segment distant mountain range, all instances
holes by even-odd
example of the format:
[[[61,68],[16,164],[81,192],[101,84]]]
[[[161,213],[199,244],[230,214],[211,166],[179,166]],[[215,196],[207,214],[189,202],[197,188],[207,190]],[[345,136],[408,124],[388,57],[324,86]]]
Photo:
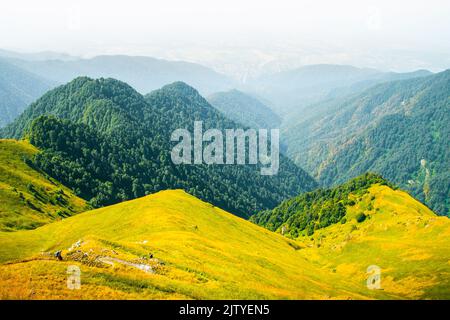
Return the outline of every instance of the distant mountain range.
[[[290,119],[293,113],[297,118],[314,111],[309,109],[312,104],[328,99],[336,98],[360,91],[378,83],[386,82],[401,79],[411,78],[430,75],[430,71],[420,70],[415,72],[405,73],[383,72],[375,69],[363,68],[358,68],[353,66],[341,65],[332,65],[323,64],[319,65],[310,65],[291,70],[281,72],[262,76],[251,81],[245,87],[246,90],[258,94],[274,103],[274,111],[285,118]]]
[[[58,84],[64,84],[79,76],[87,76],[92,78],[109,77],[126,82],[142,94],[152,91],[172,82],[182,81],[196,88],[202,94],[206,96],[236,88],[243,91],[271,109],[273,113],[279,115],[273,119],[277,122],[280,116],[286,121],[294,121],[308,118],[319,111],[314,104],[327,100],[333,100],[360,92],[375,84],[394,80],[425,76],[431,73],[425,70],[407,73],[382,72],[374,69],[368,69],[339,65],[312,65],[259,77],[243,84],[201,65],[182,61],[171,61],[139,56],[107,55],[84,59],[68,55],[51,52],[31,53],[18,53],[4,50],[0,50],[0,55],[5,63],[16,66],[23,72],[27,72],[49,84],[48,89]],[[227,106],[228,110],[237,102],[237,93],[229,91],[228,102],[235,101]],[[257,117],[268,119],[269,111],[265,108],[260,108],[263,113],[259,115],[253,115],[251,122]],[[246,100],[242,102],[248,106],[242,110],[248,109],[249,104],[255,105],[255,101]],[[235,121],[243,117],[242,113],[236,113]],[[224,104],[223,96],[218,104]],[[14,103],[19,103],[20,99],[15,99]],[[8,123],[13,117],[3,123]],[[32,101],[40,95],[33,97]]]
[[[69,55],[52,52],[26,53],[19,53],[0,49],[0,127],[4,126],[13,120],[32,102],[38,98],[44,93],[57,85],[66,83],[79,76],[87,76],[92,78],[111,77],[127,82],[142,94],[152,91],[172,82],[183,81],[197,88],[201,93],[206,95],[236,87],[234,81],[212,70],[198,64],[179,61],[170,61],[148,57],[128,56],[99,56],[88,59],[83,59]]]
[[[80,58],[78,57],[63,53],[51,51],[32,52],[28,53],[19,52],[8,50],[0,49],[0,57],[5,58],[19,59],[23,60],[34,61],[57,60],[67,61],[70,60],[75,60]]]
[[[234,86],[234,82],[225,76],[218,73],[208,68],[198,64],[181,61],[171,61],[147,57],[118,55],[104,55],[88,59],[44,60],[31,60],[12,58],[10,62],[21,68],[55,82],[62,84],[66,83],[79,76],[87,76],[92,78],[109,77],[126,82],[138,91],[143,94],[159,88],[166,84],[178,81],[182,81],[196,88],[203,94],[210,94],[216,92],[230,89]]]
[[[292,125],[286,127],[284,132],[289,154],[296,162],[327,186],[341,183],[366,171],[378,172],[391,181],[398,184],[439,213],[448,216],[450,212],[449,196],[450,192],[450,142],[449,138],[450,108],[450,71],[445,71],[434,75],[380,84],[358,94],[325,103],[320,114],[303,121],[292,121]]]
[[[0,58],[0,127],[4,126],[12,121],[32,102],[54,86],[54,83],[46,79],[29,72],[12,64],[7,60]]]

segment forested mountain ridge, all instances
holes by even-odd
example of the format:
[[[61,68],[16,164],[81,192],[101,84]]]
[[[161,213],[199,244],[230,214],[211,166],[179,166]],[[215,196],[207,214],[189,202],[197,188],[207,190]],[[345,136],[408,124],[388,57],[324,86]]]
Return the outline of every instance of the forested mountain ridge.
[[[105,111],[109,112],[109,117],[103,118],[101,123],[97,122],[93,122],[97,128],[103,130],[107,127],[113,128],[116,121],[116,124],[126,123],[125,119],[121,119],[122,112],[126,112],[127,116],[143,117],[143,111],[146,104],[141,95],[128,85],[122,82],[111,79],[92,80],[86,77],[79,77],[68,83],[60,86],[46,93],[39,99],[30,105],[13,123],[1,130],[2,134],[17,139],[21,138],[30,127],[33,120],[42,115],[52,115],[75,122],[90,122],[97,112]]]
[[[220,111],[227,117],[237,122],[252,128],[279,128],[281,121],[280,117],[272,111],[272,110],[257,99],[245,93],[235,89],[225,92],[220,92],[210,95],[207,99],[210,104]]]
[[[288,153],[296,162],[319,179],[324,186],[340,183],[367,171],[377,172],[406,190],[440,214],[448,215],[450,207],[448,201],[450,191],[448,182],[450,176],[449,133],[450,99],[450,69],[431,76],[392,82],[378,85],[333,106],[334,113],[322,115],[291,127],[286,130]]]
[[[3,130],[3,136],[20,138],[26,135],[31,143],[43,150],[35,158],[36,165],[64,184],[72,188],[94,206],[102,206],[138,197],[161,190],[179,188],[241,216],[246,217],[263,208],[271,208],[285,198],[314,188],[317,183],[287,158],[281,155],[279,174],[272,176],[261,176],[257,166],[201,165],[174,165],[169,156],[173,145],[170,141],[170,133],[177,128],[192,128],[194,120],[202,120],[205,128],[240,128],[238,124],[225,118],[191,87],[181,82],[166,86],[149,94],[145,98],[125,83],[112,79],[93,79],[80,77],[49,92],[33,104],[13,123]]]
[[[273,231],[284,229],[283,234],[296,238],[302,235],[311,236],[316,230],[324,228],[337,223],[346,223],[345,219],[347,212],[346,206],[354,206],[356,202],[355,199],[359,198],[366,193],[368,188],[375,184],[384,185],[390,185],[384,178],[379,175],[367,173],[334,188],[326,189],[319,189],[305,193],[284,201],[280,205],[273,209],[260,212],[251,217],[251,221],[263,226]],[[360,217],[365,220],[365,215]]]
[[[20,68],[8,62],[7,60],[0,58],[0,128],[11,122],[32,102],[39,97],[53,86],[51,82],[45,79]]]

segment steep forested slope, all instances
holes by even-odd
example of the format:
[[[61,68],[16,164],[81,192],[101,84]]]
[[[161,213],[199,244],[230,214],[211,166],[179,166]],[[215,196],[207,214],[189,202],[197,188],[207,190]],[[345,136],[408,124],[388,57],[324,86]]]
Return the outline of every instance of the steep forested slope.
[[[377,172],[409,191],[440,214],[449,215],[450,144],[449,140],[450,106],[450,70],[428,77],[392,82],[378,85],[356,96],[346,99],[331,107],[334,111],[297,124],[286,129],[288,153],[296,162],[314,175],[325,185],[337,184],[367,171]]]
[[[315,181],[285,157],[281,155],[279,174],[272,176],[261,176],[258,165],[174,165],[171,160],[170,152],[174,144],[170,140],[172,131],[179,128],[187,128],[192,132],[194,120],[202,120],[204,128],[239,128],[239,124],[227,119],[192,88],[180,82],[169,85],[150,94],[145,98],[125,83],[111,79],[100,79],[79,78],[48,93],[29,107],[17,120],[2,131],[5,136],[19,138],[26,134],[30,142],[43,150],[36,158],[35,162],[37,166],[90,201],[96,207],[134,198],[165,189],[181,188],[196,196],[244,217],[261,209],[273,207],[281,200],[303,191],[310,190],[316,186]]]
[[[216,93],[208,97],[209,103],[224,114],[226,117],[251,128],[279,128],[281,120],[272,110],[257,99],[243,92],[236,90],[231,90],[229,91]]]
[[[430,72],[423,70],[407,73],[382,72],[378,70],[366,68],[359,68],[347,65],[337,65],[322,64],[318,65],[308,65],[296,69],[263,76],[254,80],[248,84],[246,89],[250,92],[254,92],[271,101],[274,105],[273,110],[283,116],[284,120],[288,121],[293,117],[300,120],[305,114],[315,113],[315,103],[330,99],[335,99],[350,94],[357,93],[374,85],[379,83],[402,79],[419,77],[429,75]]]

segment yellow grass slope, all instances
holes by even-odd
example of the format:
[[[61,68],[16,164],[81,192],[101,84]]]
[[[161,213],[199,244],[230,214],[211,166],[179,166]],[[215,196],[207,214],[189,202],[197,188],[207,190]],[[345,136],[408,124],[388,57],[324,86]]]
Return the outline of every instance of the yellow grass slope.
[[[20,229],[32,229],[55,220],[59,220],[79,212],[87,210],[85,201],[77,197],[67,188],[27,165],[24,159],[31,159],[38,151],[35,147],[25,141],[7,140],[0,140],[0,231],[10,231]]]
[[[183,191],[175,190],[162,192],[139,199],[85,213],[29,231],[0,234],[0,256],[3,263],[14,262],[0,267],[0,283],[2,288],[10,288],[2,293],[4,299],[18,296],[25,298],[180,298],[205,299],[226,298],[324,298],[330,294],[336,297],[347,297],[346,290],[336,290],[333,280],[328,285],[323,279],[328,275],[323,275],[301,257],[298,244],[237,217],[187,194]],[[67,266],[76,264],[81,268],[82,290],[70,290],[66,288]],[[64,262],[57,261],[47,253],[63,249]],[[143,271],[137,267],[143,265],[149,265],[154,273]]]
[[[328,270],[343,278],[352,278],[361,282],[366,280],[368,266],[375,265],[381,269],[381,291],[385,294],[400,298],[425,299],[450,299],[450,220],[446,217],[438,217],[428,208],[405,192],[400,190],[393,190],[386,186],[375,185],[370,188],[368,193],[360,198],[354,197],[356,205],[347,208],[346,224],[334,224],[327,228],[316,231],[312,237],[301,239],[307,247],[303,252],[313,262],[321,265],[323,271]],[[364,213],[367,217],[363,223],[357,223],[356,216],[360,213]]]
[[[369,193],[378,194],[380,209],[369,219],[353,228],[352,216],[373,200],[364,198],[350,211],[346,225],[332,226],[311,238],[294,241],[266,230],[178,190],[160,192],[143,198],[80,214],[33,230],[10,233],[0,233],[0,297],[25,299],[124,298],[155,299],[289,299],[442,298],[449,297],[448,283],[450,267],[448,256],[448,243],[440,233],[448,236],[449,228],[448,219],[435,217],[430,211],[410,198],[414,205],[403,220],[404,193],[383,187],[373,187]],[[366,286],[366,270],[369,264],[379,264],[383,271],[382,280],[383,290],[369,290]],[[81,290],[67,289],[67,268],[74,265],[81,269]],[[57,261],[51,254],[62,249],[63,261]],[[405,229],[404,222],[422,217],[419,225],[415,220]],[[398,214],[385,214],[393,204]],[[397,246],[394,239],[399,236],[401,242]],[[409,231],[417,232],[417,236],[409,236]],[[437,235],[437,246],[432,245]]]

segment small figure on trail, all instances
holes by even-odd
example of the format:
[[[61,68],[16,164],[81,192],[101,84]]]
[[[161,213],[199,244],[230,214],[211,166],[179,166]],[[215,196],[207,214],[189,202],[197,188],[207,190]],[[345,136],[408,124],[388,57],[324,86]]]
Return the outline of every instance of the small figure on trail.
[[[64,260],[63,259],[61,254],[61,250],[59,250],[55,252],[54,256],[60,261]]]
[[[153,258],[153,254],[151,252],[149,255],[150,260],[151,259]]]

